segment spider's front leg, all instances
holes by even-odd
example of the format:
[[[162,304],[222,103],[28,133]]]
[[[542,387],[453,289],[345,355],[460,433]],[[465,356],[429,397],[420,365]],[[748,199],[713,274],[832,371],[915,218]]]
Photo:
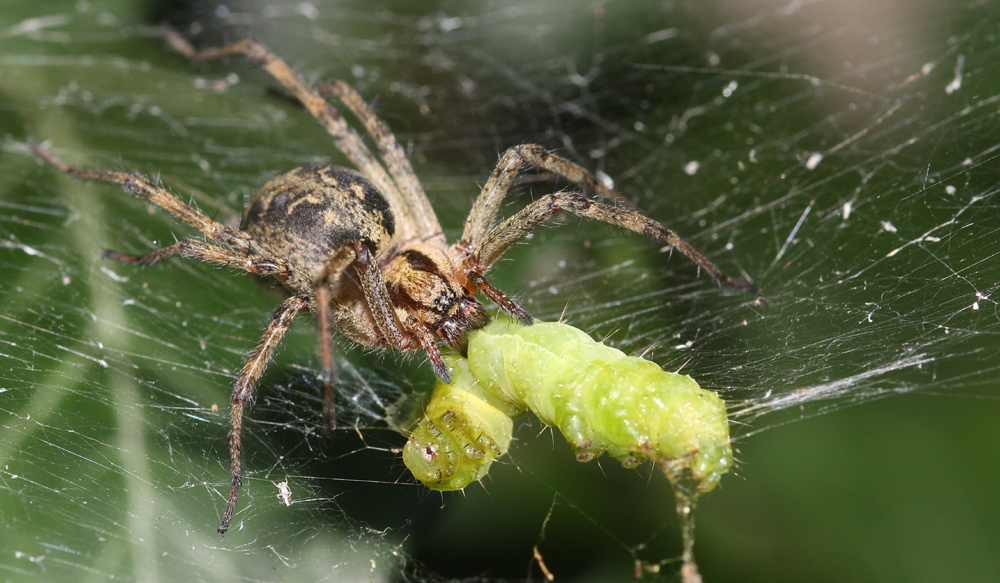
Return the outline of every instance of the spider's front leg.
[[[725,275],[718,266],[671,230],[656,221],[637,212],[594,201],[576,193],[561,193],[548,194],[532,203],[488,232],[482,239],[472,256],[475,265],[484,272],[516,242],[527,235],[542,223],[560,211],[564,211],[624,228],[647,236],[664,243],[682,253],[711,275],[717,282],[754,294],[758,287]]]
[[[230,458],[232,487],[218,531],[224,535],[229,528],[242,482],[241,443],[242,427],[245,407],[253,400],[256,386],[275,350],[283,338],[296,314],[309,308],[309,296],[299,294],[289,297],[276,309],[263,336],[245,364],[235,384],[231,398]]]
[[[524,168],[532,166],[545,170],[562,177],[583,188],[585,192],[593,192],[598,193],[628,208],[633,208],[632,204],[616,192],[603,184],[589,171],[565,158],[548,152],[542,146],[535,144],[522,144],[508,149],[501,157],[474,204],[466,221],[462,240],[467,242],[474,247],[479,245],[483,238],[490,230],[499,211],[501,203],[508,193],[520,171]]]
[[[483,273],[484,269],[479,265],[478,261],[470,262],[464,262],[468,266],[465,276],[468,283],[474,290],[481,291],[509,315],[517,319],[525,325],[533,325],[534,318],[511,297],[488,282]],[[478,267],[470,267],[475,264]]]
[[[448,251],[473,290],[480,290],[510,314],[527,323],[532,320],[508,296],[490,286],[483,275],[515,242],[528,234],[543,222],[561,210],[635,231],[667,244],[685,255],[723,284],[752,293],[758,291],[755,286],[728,276],[706,257],[668,228],[631,208],[623,208],[594,201],[579,194],[563,193],[550,194],[532,203],[499,225],[493,226],[501,203],[508,193],[521,169],[526,165],[544,168],[586,188],[622,202],[621,196],[603,185],[585,169],[534,144],[523,144],[509,149],[503,155],[474,204],[466,222],[462,240]]]

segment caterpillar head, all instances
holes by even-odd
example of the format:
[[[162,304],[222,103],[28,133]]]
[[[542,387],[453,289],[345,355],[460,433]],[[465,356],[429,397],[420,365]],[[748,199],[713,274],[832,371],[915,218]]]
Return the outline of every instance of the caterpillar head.
[[[444,491],[459,490],[486,475],[493,461],[507,452],[511,440],[513,424],[511,417],[478,394],[476,383],[464,358],[446,357],[452,367],[452,384],[447,384],[439,380],[419,424],[412,432],[403,451],[403,462],[415,477],[430,489]]]

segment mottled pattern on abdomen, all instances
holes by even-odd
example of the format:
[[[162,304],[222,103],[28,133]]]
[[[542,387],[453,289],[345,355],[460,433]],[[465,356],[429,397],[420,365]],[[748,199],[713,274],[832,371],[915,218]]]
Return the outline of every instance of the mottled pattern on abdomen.
[[[330,257],[348,240],[358,240],[376,255],[389,244],[396,229],[388,203],[373,184],[356,172],[335,166],[297,168],[270,181],[255,195],[245,210],[240,228],[258,241],[277,251],[296,267],[309,273],[314,280],[319,276]]]

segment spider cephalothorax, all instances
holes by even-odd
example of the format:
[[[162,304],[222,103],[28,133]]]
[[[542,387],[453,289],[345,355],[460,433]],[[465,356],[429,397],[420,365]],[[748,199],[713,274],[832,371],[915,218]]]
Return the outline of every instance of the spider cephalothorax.
[[[250,200],[239,229],[232,229],[205,216],[141,174],[72,168],[50,152],[35,145],[35,153],[62,171],[79,178],[115,183],[201,231],[209,239],[189,238],[139,257],[107,250],[108,258],[144,265],[177,255],[233,267],[279,280],[291,293],[276,309],[263,336],[241,370],[232,392],[230,447],[232,488],[219,530],[228,530],[242,481],[241,434],[244,411],[267,364],[298,311],[314,312],[319,324],[321,354],[326,383],[324,415],[328,425],[332,423],[332,328],[365,346],[425,351],[438,377],[448,382],[450,373],[437,346],[438,341],[461,348],[468,332],[487,324],[486,311],[474,296],[480,291],[508,313],[528,324],[532,318],[507,295],[490,285],[484,274],[512,245],[560,210],[602,221],[649,236],[683,253],[721,283],[752,292],[754,286],[725,276],[718,267],[666,227],[636,211],[598,202],[576,193],[557,192],[539,198],[500,224],[495,224],[501,203],[523,166],[536,166],[613,200],[622,199],[582,167],[530,143],[512,147],[502,155],[469,214],[461,240],[450,247],[420,183],[392,133],[353,89],[341,81],[332,81],[313,89],[264,46],[251,41],[199,52],[173,33],[167,36],[173,46],[196,61],[241,53],[264,68],[300,101],[333,137],[336,146],[358,170],[329,166],[296,168],[270,181]],[[379,159],[323,95],[333,96],[358,118],[378,147]]]

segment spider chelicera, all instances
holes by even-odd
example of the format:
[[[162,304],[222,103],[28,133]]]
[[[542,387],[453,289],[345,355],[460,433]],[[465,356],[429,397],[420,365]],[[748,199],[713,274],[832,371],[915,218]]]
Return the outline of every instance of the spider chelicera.
[[[591,200],[578,193],[558,192],[541,197],[496,226],[499,207],[523,166],[539,167],[594,192],[619,201],[620,197],[580,166],[533,144],[518,145],[504,152],[467,217],[461,241],[449,246],[421,185],[396,138],[355,90],[339,79],[311,88],[269,49],[251,40],[199,52],[176,34],[167,35],[173,47],[196,61],[242,54],[265,69],[311,112],[358,171],[332,166],[297,168],[270,181],[251,199],[236,230],[207,217],[141,174],[74,168],[36,144],[33,152],[60,170],[77,178],[113,183],[163,209],[202,232],[207,238],[187,238],[139,257],[106,250],[105,257],[145,266],[172,256],[192,258],[275,278],[291,293],[274,312],[263,336],[240,371],[231,396],[230,452],[232,487],[218,531],[224,534],[229,527],[242,481],[241,434],[245,407],[249,405],[262,373],[297,313],[308,310],[318,319],[321,359],[326,382],[324,418],[331,425],[333,408],[331,327],[364,346],[425,351],[436,374],[447,383],[451,376],[436,343],[461,348],[468,332],[486,325],[489,316],[475,294],[481,292],[512,316],[530,325],[532,317],[507,295],[489,284],[484,274],[512,245],[560,210],[639,232],[683,253],[719,282],[752,293],[754,286],[726,276],[717,266],[665,226],[635,211]],[[336,98],[360,121],[375,142],[381,161],[324,96]]]

